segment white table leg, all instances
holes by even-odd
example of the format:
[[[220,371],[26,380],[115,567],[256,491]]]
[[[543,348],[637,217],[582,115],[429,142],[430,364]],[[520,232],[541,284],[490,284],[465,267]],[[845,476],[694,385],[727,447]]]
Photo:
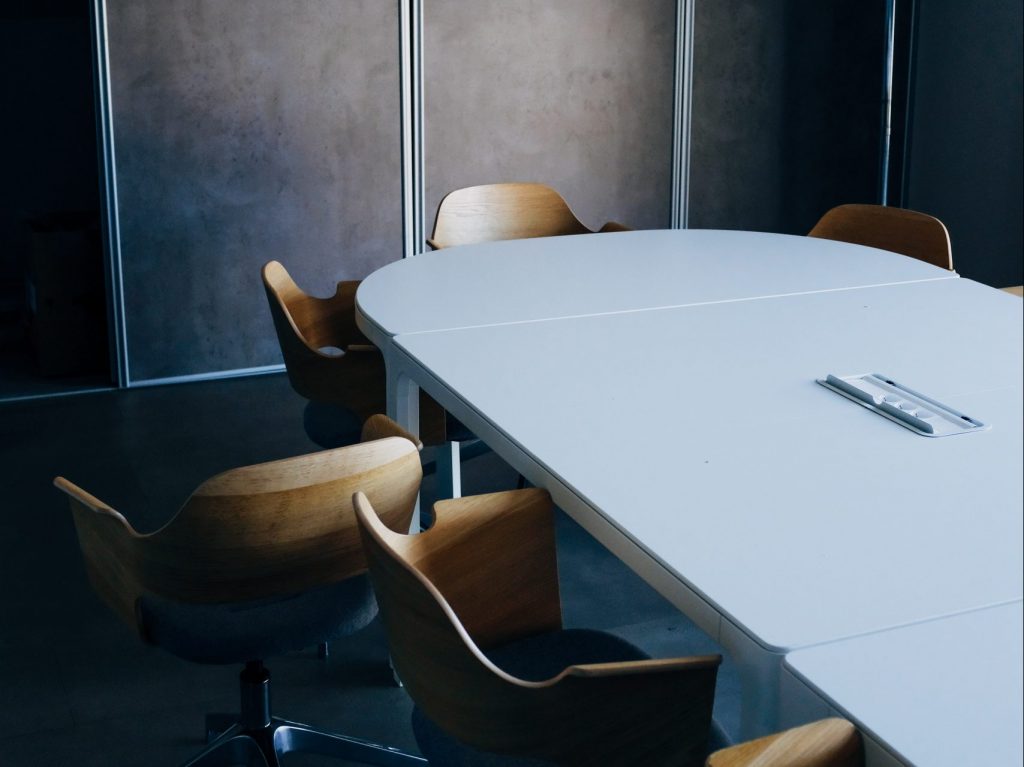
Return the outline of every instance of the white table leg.
[[[418,436],[420,432],[419,401],[419,386],[400,367],[394,359],[386,355],[386,396],[387,414],[403,428]],[[439,499],[461,497],[461,475],[460,446],[458,442],[449,442],[437,447],[436,461],[437,493]],[[413,520],[413,532],[419,532],[419,508],[417,507]]]
[[[419,413],[419,386],[403,372],[390,356],[385,353],[386,381],[386,401],[387,415],[394,420],[397,424],[418,437],[420,424]],[[420,532],[420,500],[418,496],[410,524],[410,535]]]
[[[461,498],[461,475],[460,442],[452,441],[439,446],[436,459],[436,473],[438,485],[438,498]]]
[[[419,435],[420,422],[419,415],[419,387],[404,371],[400,370],[394,360],[386,357],[386,399],[387,415],[395,421],[398,425],[415,435]]]

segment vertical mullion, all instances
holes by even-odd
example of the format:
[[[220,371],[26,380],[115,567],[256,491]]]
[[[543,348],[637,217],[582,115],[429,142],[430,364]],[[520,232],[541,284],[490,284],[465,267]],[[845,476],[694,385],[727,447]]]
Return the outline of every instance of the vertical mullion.
[[[422,0],[399,0],[400,30],[401,114],[402,190],[403,220],[403,258],[421,254],[425,248],[423,201],[423,65],[422,42],[423,10]]]
[[[694,0],[676,0],[676,29],[674,83],[673,138],[671,228],[686,228],[688,224],[688,203],[692,86]]]
[[[123,275],[118,206],[112,97],[110,90],[110,72],[106,4],[105,0],[94,0],[92,18],[94,54],[93,72],[100,185],[100,195],[105,263],[104,267],[107,298],[108,343],[110,351],[111,375],[118,387],[127,387],[131,384],[128,361]]]
[[[889,180],[892,127],[892,106],[895,39],[895,0],[886,0],[885,45],[882,92],[881,139],[878,198],[881,205],[887,205],[889,201]]]

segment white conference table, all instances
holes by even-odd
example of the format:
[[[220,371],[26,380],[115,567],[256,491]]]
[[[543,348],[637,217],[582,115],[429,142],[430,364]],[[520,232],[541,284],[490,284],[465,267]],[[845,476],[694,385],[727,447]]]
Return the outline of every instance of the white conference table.
[[[839,715],[854,721],[862,732],[871,762],[889,765],[904,763],[950,767],[979,764],[1008,766],[1024,764],[1024,703],[1024,612],[1021,601],[792,652],[785,660],[782,678],[783,696],[800,719]],[[877,694],[884,684],[885,695]]]
[[[416,385],[421,386],[535,484],[549,488],[557,504],[727,648],[742,674],[744,735],[758,734],[778,727],[781,660],[787,652],[1021,599],[1022,317],[1020,300],[896,254],[806,238],[690,230],[568,237],[457,248],[390,265],[366,279],[357,296],[361,327],[384,351],[389,373],[389,408],[407,427],[416,428]],[[836,395],[813,382],[828,373],[881,372],[993,425],[987,432],[935,439],[923,438]]]
[[[495,242],[451,248],[392,263],[376,271],[361,283],[357,296],[361,325],[371,338],[385,339],[401,334],[639,310],[894,283],[956,278],[952,273],[906,257],[894,257],[892,253],[827,240],[763,233],[705,230],[654,230]]]

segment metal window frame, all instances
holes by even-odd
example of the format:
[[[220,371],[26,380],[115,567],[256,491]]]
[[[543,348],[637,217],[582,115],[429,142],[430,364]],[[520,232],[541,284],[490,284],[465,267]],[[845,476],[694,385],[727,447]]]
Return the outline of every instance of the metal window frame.
[[[424,193],[424,109],[423,64],[423,12],[425,0],[399,0],[401,68],[401,120],[403,220],[403,257],[411,257],[425,252]],[[695,0],[676,0],[675,19],[676,26],[674,64],[673,125],[671,200],[671,228],[686,228],[688,224],[691,114],[693,71],[693,45]]]
[[[878,201],[881,206],[889,205],[890,193],[890,173],[892,132],[893,92],[896,15],[895,0],[886,0],[885,14],[885,42],[883,64],[882,101],[880,132],[881,144],[879,156],[878,191]]]
[[[117,387],[126,388],[131,386],[127,339],[122,257],[118,205],[117,177],[110,74],[106,0],[93,0],[91,19],[94,52],[93,59],[94,92],[100,186],[101,226],[103,239],[105,281],[107,296],[108,342],[110,354],[111,378]]]
[[[693,70],[693,52],[695,0],[676,0],[676,32],[674,82],[672,176],[671,226],[675,229],[688,228],[690,165]]]
[[[401,109],[402,206],[403,210],[403,258],[423,254],[426,248],[424,225],[424,155],[423,48],[423,0],[399,0]]]

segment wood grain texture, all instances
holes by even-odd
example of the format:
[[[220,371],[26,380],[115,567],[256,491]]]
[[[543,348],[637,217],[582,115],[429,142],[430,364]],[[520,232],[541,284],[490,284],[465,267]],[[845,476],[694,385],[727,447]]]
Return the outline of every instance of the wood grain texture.
[[[382,355],[359,330],[355,322],[355,294],[359,284],[356,280],[338,283],[335,295],[328,298],[313,297],[301,290],[279,262],[271,261],[262,268],[263,281],[290,382],[297,393],[310,400],[344,405],[364,418],[383,411],[385,403],[385,370]]]
[[[863,748],[860,736],[855,727],[848,721],[836,718],[829,718],[717,751],[708,758],[706,767],[861,767],[864,761]]]
[[[395,667],[413,699],[430,719],[463,742],[483,750],[539,758],[570,765],[700,765],[710,721],[719,656],[572,666],[547,681],[529,682],[515,678],[495,666],[480,649],[561,626],[550,496],[543,490],[529,489],[441,502],[435,506],[435,526],[414,537],[390,531],[378,517],[367,495],[358,494],[354,503]]]
[[[361,433],[361,442],[369,442],[389,437],[402,437],[416,445],[418,450],[422,451],[423,443],[415,436],[400,426],[390,418],[382,414],[376,414],[365,420]]]
[[[416,446],[402,437],[391,438],[227,471],[202,483],[168,524],[152,534],[139,535],[121,514],[61,476],[53,484],[68,495],[87,571],[95,590],[125,622],[141,630],[136,618],[136,602],[145,593],[184,603],[217,603],[249,600],[293,593],[343,580],[367,569],[352,507],[352,494],[360,489],[377,497],[385,524],[407,530],[418,495],[422,472]]]
[[[434,249],[492,241],[592,233],[590,229],[581,223],[558,192],[546,185],[534,183],[502,183],[469,187],[453,191],[442,199],[437,212],[432,236],[427,242]],[[628,231],[629,227],[609,221],[599,231]]]
[[[312,401],[336,404],[348,408],[364,420],[385,410],[386,380],[383,356],[358,329],[355,320],[355,295],[360,281],[339,282],[334,297],[320,298],[308,295],[298,286],[279,262],[271,261],[262,268],[262,278],[290,383],[297,393]],[[420,431],[427,444],[439,444],[445,441],[445,414],[438,404],[421,392],[420,401]]]
[[[878,205],[848,204],[831,209],[823,216],[807,236],[842,241],[897,252],[926,262],[944,269],[953,270],[953,264],[949,234],[942,222],[935,217],[915,211]]]

